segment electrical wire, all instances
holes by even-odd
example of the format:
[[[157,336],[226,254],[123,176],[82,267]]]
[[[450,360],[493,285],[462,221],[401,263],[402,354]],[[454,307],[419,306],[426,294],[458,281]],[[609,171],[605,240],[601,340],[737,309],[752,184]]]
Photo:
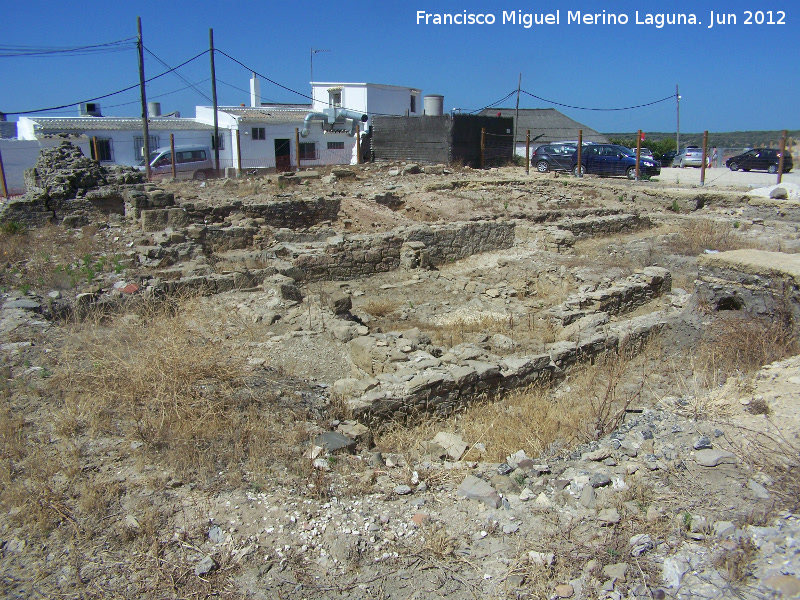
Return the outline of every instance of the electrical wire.
[[[472,114],[475,114],[487,109],[494,107],[499,104],[503,102],[515,94],[517,90],[514,90],[501,99],[486,106],[482,108],[465,112]]]
[[[211,103],[213,103],[212,99],[204,93],[198,89],[190,82],[178,72],[172,72],[180,79],[206,100]],[[169,65],[150,50],[145,46],[143,46],[144,50],[145,50],[154,58],[166,68],[171,69],[170,65]]]
[[[0,45],[0,57],[23,57],[65,55],[82,55],[94,53],[100,53],[124,51],[134,47],[136,38],[125,38],[125,39],[99,44],[69,47],[27,46]]]
[[[545,99],[524,90],[520,90],[520,92],[544,102],[571,109],[595,111],[618,111],[635,109],[650,106],[656,104],[675,98],[677,94],[672,94],[662,99],[638,105],[618,108],[592,108],[569,105]]]
[[[54,107],[40,109],[23,111],[5,112],[6,115],[21,115],[52,111],[77,106],[83,103],[91,102],[116,95],[139,87],[138,83],[117,91],[77,102],[62,105]],[[160,74],[145,80],[146,83],[156,80],[188,64],[211,51],[207,49],[173,68]]]
[[[201,81],[188,85],[188,86],[163,93],[154,95],[148,95],[148,99],[152,99],[159,98],[173,94],[210,81],[210,77]],[[137,104],[140,104],[141,100],[133,100],[135,101],[128,102],[112,105],[103,106],[104,110],[107,109]]]

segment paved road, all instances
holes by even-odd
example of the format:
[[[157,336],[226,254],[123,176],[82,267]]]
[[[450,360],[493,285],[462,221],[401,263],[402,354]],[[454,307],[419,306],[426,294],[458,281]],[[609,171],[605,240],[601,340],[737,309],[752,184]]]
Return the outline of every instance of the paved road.
[[[748,187],[753,188],[770,186],[777,184],[777,174],[772,175],[765,172],[733,172],[726,168],[713,168],[706,170],[705,187]],[[695,185],[700,186],[701,169],[692,167],[680,168],[662,168],[661,174],[657,177],[658,181],[669,183],[677,183],[690,186]],[[791,173],[783,173],[782,182],[786,183],[790,182],[800,185],[800,170],[794,169]]]

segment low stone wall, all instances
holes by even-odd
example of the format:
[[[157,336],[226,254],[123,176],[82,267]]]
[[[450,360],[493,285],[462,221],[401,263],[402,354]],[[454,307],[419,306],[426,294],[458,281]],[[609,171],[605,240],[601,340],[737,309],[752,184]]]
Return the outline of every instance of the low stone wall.
[[[313,199],[296,199],[282,200],[261,204],[245,204],[238,200],[223,206],[209,206],[202,203],[184,203],[180,206],[186,210],[189,222],[200,223],[220,223],[234,213],[241,213],[248,218],[264,220],[264,224],[276,228],[303,229],[308,228],[323,222],[337,220],[341,204],[340,199],[335,197],[320,197]]]
[[[401,256],[404,243],[424,244],[425,253],[430,264],[436,265],[464,258],[474,254],[513,247],[515,239],[514,222],[498,221],[456,223],[439,226],[422,226],[395,230],[385,233],[335,237],[328,240],[324,246],[312,249],[302,248],[295,249],[287,245],[283,252],[287,257],[291,256],[293,265],[301,272],[303,281],[334,280],[345,280],[368,276],[397,269],[401,266]]]
[[[478,398],[505,392],[562,376],[573,365],[622,348],[630,352],[639,352],[647,339],[678,315],[675,308],[624,321],[589,333],[577,342],[557,342],[551,345],[546,353],[530,356],[496,357],[471,344],[463,344],[440,356],[435,356],[428,340],[416,330],[394,334],[375,334],[355,338],[348,343],[352,362],[365,376],[336,381],[332,391],[347,398],[347,406],[357,420],[372,425],[391,419],[401,419],[423,413],[448,415]]]
[[[698,283],[695,290],[699,302],[706,304],[714,310],[744,310],[756,316],[790,317],[794,324],[800,323],[800,254],[791,254],[744,249],[699,256],[698,261]]]
[[[555,224],[561,229],[570,231],[577,237],[581,238],[598,235],[607,235],[640,230],[651,227],[651,223],[649,217],[632,214],[617,214],[615,215],[605,215],[576,219],[571,218],[559,221]]]
[[[561,304],[549,309],[546,314],[561,325],[566,326],[581,318],[593,313],[602,312],[612,315],[624,314],[631,311],[652,299],[667,293],[671,290],[671,273],[666,269],[659,267],[647,267],[640,273],[636,273],[628,277],[625,281],[617,282],[609,287],[572,295]]]

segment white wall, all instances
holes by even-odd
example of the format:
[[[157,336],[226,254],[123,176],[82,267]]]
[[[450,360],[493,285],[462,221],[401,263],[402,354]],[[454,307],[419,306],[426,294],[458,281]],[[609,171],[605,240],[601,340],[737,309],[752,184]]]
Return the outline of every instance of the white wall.
[[[302,129],[302,120],[296,123],[274,124],[249,122],[240,124],[240,142],[242,158],[242,168],[246,170],[252,168],[270,168],[275,167],[275,139],[289,139],[290,155],[292,169],[296,169],[297,161],[297,150],[295,141],[295,128]],[[309,136],[305,138],[300,138],[300,143],[316,143],[317,158],[313,160],[301,160],[300,168],[331,164],[350,164],[356,142],[355,138],[343,133],[324,133],[321,123],[315,122],[311,124]],[[264,127],[266,140],[253,140],[252,131],[253,127]],[[328,142],[344,143],[344,149],[327,149]]]
[[[0,139],[0,154],[2,158],[7,185],[10,193],[14,195],[25,193],[23,174],[25,169],[34,167],[42,149],[60,145],[63,140],[59,138],[52,139],[32,140],[10,139]],[[88,140],[78,139],[80,140],[70,139],[71,143],[81,148],[84,154],[90,156]]]

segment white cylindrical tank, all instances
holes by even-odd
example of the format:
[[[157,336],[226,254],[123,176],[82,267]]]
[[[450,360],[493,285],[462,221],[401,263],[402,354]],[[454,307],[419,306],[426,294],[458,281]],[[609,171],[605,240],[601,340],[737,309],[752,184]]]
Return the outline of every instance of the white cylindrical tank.
[[[427,116],[443,116],[443,107],[444,97],[441,95],[437,95],[428,95],[424,96],[424,114]]]
[[[148,102],[147,107],[148,117],[156,117],[161,115],[161,106],[160,102]]]

